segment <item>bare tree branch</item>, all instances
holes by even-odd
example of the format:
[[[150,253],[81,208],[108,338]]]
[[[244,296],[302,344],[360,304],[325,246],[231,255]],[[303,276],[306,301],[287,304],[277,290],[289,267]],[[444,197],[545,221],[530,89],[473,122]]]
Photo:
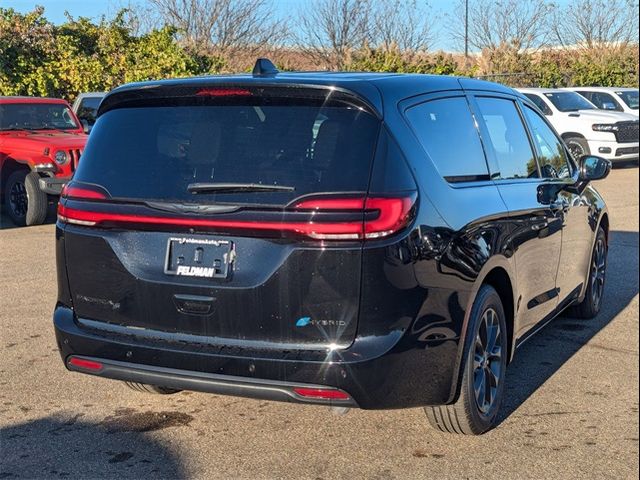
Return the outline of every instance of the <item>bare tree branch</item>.
[[[229,55],[241,50],[245,52],[253,52],[268,45],[272,46],[280,43],[288,35],[284,22],[275,18],[270,0],[148,0],[157,10],[164,22],[177,28],[183,42],[196,53],[211,53],[219,55]]]
[[[431,46],[435,37],[435,22],[428,2],[413,0],[377,0],[373,6],[371,25],[371,44],[387,52],[395,48],[403,52],[414,52],[428,50]]]
[[[539,48],[547,45],[549,40],[549,19],[554,7],[545,0],[469,0],[469,44],[479,50],[487,49],[494,50],[498,48],[508,46],[517,50],[523,50]],[[464,43],[465,0],[459,0],[450,23],[450,31],[453,38],[459,45]]]
[[[574,0],[564,8],[557,10],[552,27],[555,38],[562,46],[568,47],[592,49],[602,46],[617,46],[624,47],[633,43],[638,44],[638,2],[630,0]]]
[[[348,62],[352,51],[362,47],[367,41],[369,34],[369,12],[370,4],[369,0],[318,0],[310,10],[306,4],[298,14],[298,34],[296,40],[303,52],[309,57],[331,69],[344,69]]]

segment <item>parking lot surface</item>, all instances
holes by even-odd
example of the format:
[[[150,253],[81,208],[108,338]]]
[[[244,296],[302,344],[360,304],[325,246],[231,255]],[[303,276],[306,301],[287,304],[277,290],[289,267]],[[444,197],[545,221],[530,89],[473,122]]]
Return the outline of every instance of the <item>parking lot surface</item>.
[[[507,389],[501,424],[494,431],[479,437],[455,437],[429,429],[422,409],[387,411],[354,411],[339,417],[324,407],[300,406],[187,392],[165,397],[133,392],[120,383],[65,371],[57,351],[50,318],[56,297],[53,225],[16,229],[5,223],[0,233],[0,329],[2,352],[0,363],[0,478],[294,478],[298,479],[519,478],[638,478],[638,167],[618,168],[597,185],[608,203],[611,215],[611,239],[608,277],[603,310],[595,320],[583,321],[561,316],[521,348],[507,374]]]

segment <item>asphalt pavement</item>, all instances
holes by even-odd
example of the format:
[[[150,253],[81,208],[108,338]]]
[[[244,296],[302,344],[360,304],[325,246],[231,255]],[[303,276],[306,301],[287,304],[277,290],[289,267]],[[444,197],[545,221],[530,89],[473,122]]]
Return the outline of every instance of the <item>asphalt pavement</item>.
[[[324,407],[302,406],[187,392],[169,396],[157,396],[130,391],[122,384],[66,371],[58,355],[50,319],[56,295],[53,224],[15,229],[3,218],[0,238],[0,478],[247,478],[343,479],[482,478],[510,479],[529,478],[638,478],[638,167],[616,169],[596,186],[607,200],[611,215],[611,240],[608,277],[603,310],[592,322],[560,317],[522,347],[508,370],[506,398],[498,428],[480,437],[451,436],[431,430],[421,409],[386,411],[353,411],[340,417]]]

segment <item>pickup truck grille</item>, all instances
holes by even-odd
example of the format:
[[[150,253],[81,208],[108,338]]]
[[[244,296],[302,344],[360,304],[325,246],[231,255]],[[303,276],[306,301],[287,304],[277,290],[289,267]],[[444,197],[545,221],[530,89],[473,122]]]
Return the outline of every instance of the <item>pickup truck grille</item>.
[[[73,149],[68,151],[69,155],[71,159],[71,172],[75,172],[76,169],[81,155],[82,153],[82,149]]]
[[[615,133],[617,143],[623,143],[638,142],[639,130],[639,121],[633,122],[617,122],[618,129]]]

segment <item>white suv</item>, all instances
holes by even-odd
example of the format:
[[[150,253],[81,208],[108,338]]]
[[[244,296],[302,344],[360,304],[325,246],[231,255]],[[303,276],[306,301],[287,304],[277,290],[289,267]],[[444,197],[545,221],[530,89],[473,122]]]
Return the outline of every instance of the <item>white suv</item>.
[[[638,160],[639,145],[638,141],[639,125],[638,117],[627,113],[599,109],[593,104],[577,93],[562,89],[527,88],[518,90],[531,100],[545,115],[563,139],[571,152],[576,159],[584,155],[593,154],[606,158],[613,162],[634,161]]]
[[[594,87],[572,87],[564,89],[567,90],[577,92],[599,108],[599,109],[629,113],[639,117],[639,90],[635,88]]]

